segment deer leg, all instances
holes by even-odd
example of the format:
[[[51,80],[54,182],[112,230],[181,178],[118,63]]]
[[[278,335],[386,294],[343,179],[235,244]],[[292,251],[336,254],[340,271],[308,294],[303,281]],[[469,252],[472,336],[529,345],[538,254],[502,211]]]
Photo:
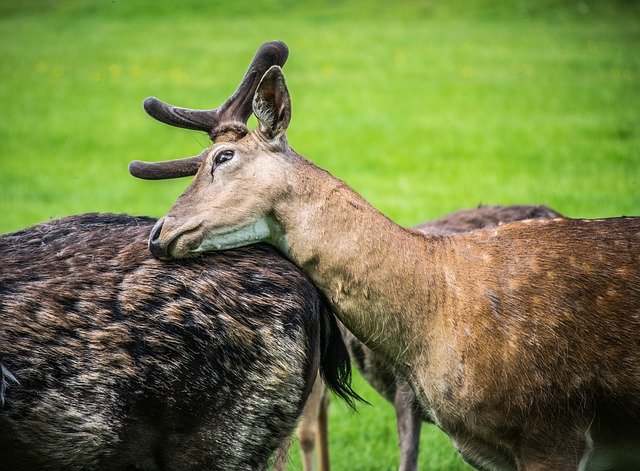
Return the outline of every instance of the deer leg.
[[[414,405],[415,397],[408,384],[401,380],[397,380],[397,387],[394,402],[397,420],[397,429],[400,451],[400,464],[399,471],[416,471],[418,457],[422,418],[420,413],[415,409]]]
[[[320,408],[323,397],[326,393],[326,388],[319,375],[315,381],[312,390],[307,399],[298,428],[298,436],[304,471],[313,471],[313,454],[318,433]]]
[[[323,384],[321,401],[320,401],[318,413],[318,432],[316,438],[318,453],[318,465],[319,471],[329,471],[330,469],[329,449],[328,436],[328,410],[330,399],[327,388]]]
[[[288,458],[289,451],[291,443],[291,436],[288,436],[282,443],[276,452],[273,469],[275,471],[285,471]]]
[[[583,469],[579,467],[578,461],[574,457],[562,456],[552,456],[542,459],[533,459],[523,460],[523,462],[518,464],[517,471],[571,471]]]

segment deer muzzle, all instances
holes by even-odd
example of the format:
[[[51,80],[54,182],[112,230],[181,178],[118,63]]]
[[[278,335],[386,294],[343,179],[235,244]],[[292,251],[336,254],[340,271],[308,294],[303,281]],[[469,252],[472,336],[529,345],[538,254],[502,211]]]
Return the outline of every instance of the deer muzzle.
[[[149,237],[149,248],[154,257],[163,260],[167,260],[171,258],[169,255],[168,250],[169,245],[162,243],[160,236],[161,234],[165,219],[166,218],[162,218],[157,221],[152,230]]]
[[[170,216],[165,216],[156,222],[149,236],[149,248],[153,256],[161,260],[170,260],[194,256],[200,252],[199,248],[202,242],[203,233],[202,226],[202,222],[198,219],[194,219],[186,221],[178,220]]]

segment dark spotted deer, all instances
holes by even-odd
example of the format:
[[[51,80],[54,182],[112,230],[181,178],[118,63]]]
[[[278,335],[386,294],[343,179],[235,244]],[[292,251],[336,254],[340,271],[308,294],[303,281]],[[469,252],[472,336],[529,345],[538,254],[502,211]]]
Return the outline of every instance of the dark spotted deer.
[[[0,358],[8,386],[0,416],[0,451],[4,470],[159,469],[264,469],[271,454],[294,428],[319,365],[335,388],[344,392],[348,356],[342,347],[335,323],[322,298],[301,272],[266,245],[172,264],[160,263],[146,255],[146,239],[156,220],[118,215],[89,214],[61,219],[0,237],[0,252],[3,262],[0,272]]]
[[[429,419],[445,431],[465,460],[482,469],[572,469],[603,465],[610,460],[640,460],[640,218],[531,220],[455,235],[426,235],[402,228],[380,213],[349,187],[292,150],[284,136],[291,117],[290,97],[280,67],[273,67],[263,76],[252,105],[259,124],[256,130],[239,129],[234,139],[214,145],[202,154],[202,161],[192,183],[150,234],[150,248],[157,258],[169,260],[266,241],[273,245],[307,273],[323,293],[342,322],[361,341],[388,362],[408,382]],[[169,161],[165,175],[173,174]]]
[[[292,432],[319,370],[339,394],[351,401],[348,354],[326,301],[301,270],[265,245],[173,263],[159,262],[147,253],[147,237],[157,220],[123,215],[87,214],[56,220],[0,237],[0,369],[0,468],[10,470],[231,470],[265,469],[282,440]],[[262,74],[272,63],[284,63],[286,47],[272,42],[259,51],[237,92],[218,113],[236,125],[249,116],[228,109],[246,108]]]

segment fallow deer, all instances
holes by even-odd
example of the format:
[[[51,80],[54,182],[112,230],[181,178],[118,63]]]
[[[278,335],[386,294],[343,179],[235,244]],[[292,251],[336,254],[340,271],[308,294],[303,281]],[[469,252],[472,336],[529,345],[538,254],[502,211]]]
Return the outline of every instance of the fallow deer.
[[[418,460],[420,444],[421,423],[429,420],[421,407],[409,385],[395,372],[393,367],[363,344],[341,324],[339,326],[353,362],[366,380],[377,392],[395,406],[399,450],[399,471],[414,471],[418,469]],[[426,234],[437,234],[446,235],[497,226],[509,222],[534,218],[545,219],[563,217],[560,213],[544,206],[514,205],[516,206],[482,206],[472,209],[460,210],[435,220],[425,222],[412,228]],[[317,470],[328,471],[330,467],[328,444],[328,415],[329,397],[327,389],[319,377],[308,398],[296,432],[302,456],[303,470],[308,471],[314,469],[314,451],[317,456]],[[285,470],[282,465],[275,470]]]
[[[147,253],[147,239],[156,219],[106,214],[86,214],[56,220],[0,237],[0,407],[0,470],[232,470],[265,469],[274,451],[293,430],[319,369],[339,394],[351,401],[348,354],[327,303],[303,272],[266,245],[172,263],[160,263]],[[226,120],[234,126],[248,119],[251,99],[263,72],[273,63],[283,65],[287,50],[282,43],[269,43],[259,51],[236,94],[209,117],[212,128]]]
[[[446,432],[465,460],[482,469],[558,470],[603,466],[610,460],[640,461],[640,218],[530,220],[457,235],[427,235],[404,229],[376,210],[352,189],[290,148],[285,135],[291,116],[291,101],[280,66],[267,70],[254,96],[253,111],[259,123],[255,130],[239,129],[234,139],[214,145],[204,152],[193,181],[164,218],[160,219],[150,234],[150,249],[156,257],[167,261],[264,241],[273,245],[307,273],[329,300],[338,317],[355,336],[394,367],[410,385],[428,418]],[[172,176],[171,162],[167,162],[165,176]]]
[[[280,442],[294,429],[319,367],[341,394],[348,392],[345,371],[349,369],[348,357],[336,325],[321,296],[301,271],[266,245],[172,264],[160,263],[146,254],[146,240],[155,220],[122,215],[89,214],[64,218],[0,237],[0,320],[0,360],[2,364],[4,405],[0,412],[0,468],[13,470],[238,469],[263,469]]]

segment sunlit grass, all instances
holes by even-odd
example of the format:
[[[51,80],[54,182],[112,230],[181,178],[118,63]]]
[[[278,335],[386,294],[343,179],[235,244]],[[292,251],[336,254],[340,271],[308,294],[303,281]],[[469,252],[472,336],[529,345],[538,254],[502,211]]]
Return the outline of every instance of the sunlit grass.
[[[640,10],[637,2],[484,1],[438,2],[301,2],[268,0],[231,2],[102,0],[5,1],[0,8],[0,232],[7,232],[57,216],[92,211],[163,215],[188,181],[142,182],[129,177],[125,166],[133,159],[165,159],[198,153],[208,142],[202,134],[166,127],[144,116],[140,102],[150,94],[180,105],[204,108],[216,106],[234,90],[256,48],[266,39],[286,40],[291,52],[285,71],[295,108],[288,138],[296,149],[347,182],[393,219],[407,225],[477,204],[542,203],[576,218],[640,214]],[[397,466],[393,410],[358,380],[358,387],[372,403],[353,415],[335,400],[331,410],[331,442],[334,470],[391,470]],[[422,469],[458,469],[462,467],[446,438],[432,426],[424,426]],[[292,453],[292,469],[300,469],[296,452]]]

